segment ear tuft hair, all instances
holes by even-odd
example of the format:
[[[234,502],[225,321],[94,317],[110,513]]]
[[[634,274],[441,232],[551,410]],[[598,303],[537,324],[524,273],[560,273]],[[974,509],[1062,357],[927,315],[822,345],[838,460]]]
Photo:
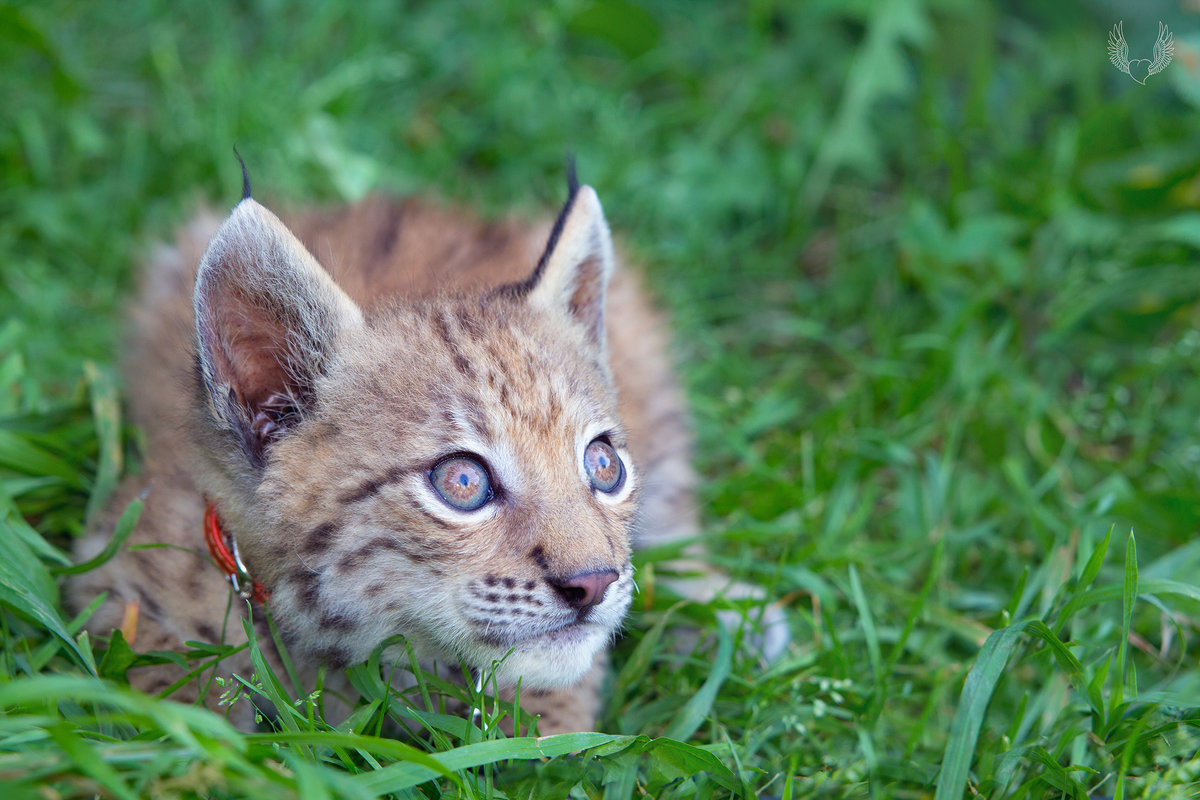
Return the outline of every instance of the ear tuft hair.
[[[567,170],[568,197],[573,197],[579,191],[579,183],[577,174],[576,161],[574,154],[568,154],[566,166]]]
[[[522,281],[501,287],[501,293],[525,295],[539,282],[551,254],[555,249],[580,188],[576,166],[576,160],[573,154],[568,154],[566,163],[568,196],[553,225],[546,245],[532,273]]]
[[[235,145],[233,149],[234,154],[238,161],[241,167],[243,182],[242,200],[251,199],[251,184],[246,165]]]

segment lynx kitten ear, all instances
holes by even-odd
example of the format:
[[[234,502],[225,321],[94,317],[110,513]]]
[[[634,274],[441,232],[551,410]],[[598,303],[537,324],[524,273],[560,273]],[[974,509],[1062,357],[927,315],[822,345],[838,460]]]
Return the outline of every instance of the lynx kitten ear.
[[[215,423],[235,434],[251,463],[262,467],[266,445],[297,421],[310,401],[316,378],[325,371],[334,344],[341,334],[364,324],[361,311],[278,218],[251,198],[242,200],[216,232],[200,263],[193,297],[200,374]]]
[[[552,231],[546,248],[534,272],[525,284],[529,302],[537,307],[568,314],[583,325],[590,340],[603,352],[605,348],[604,310],[606,290],[615,263],[610,233],[595,191],[589,186],[573,186],[573,190]]]

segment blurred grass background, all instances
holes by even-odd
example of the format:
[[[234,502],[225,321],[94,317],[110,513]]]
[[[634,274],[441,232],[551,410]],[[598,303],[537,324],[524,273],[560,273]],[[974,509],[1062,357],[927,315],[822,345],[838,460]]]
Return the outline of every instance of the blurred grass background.
[[[547,4],[394,2],[46,3],[0,4],[0,535],[5,563],[0,681],[0,777],[16,796],[376,796],[597,796],[966,797],[1194,797],[1198,787],[1200,503],[1200,269],[1200,18],[1190,3],[784,2],[715,3],[656,0],[564,0]],[[370,783],[374,767],[411,757],[379,745],[243,737],[167,705],[106,688],[118,709],[100,704],[86,674],[124,675],[58,606],[51,574],[136,447],[136,432],[121,429],[115,368],[137,258],[202,203],[228,208],[240,196],[235,143],[267,203],[334,202],[373,191],[430,192],[495,213],[540,213],[562,202],[564,156],[571,151],[671,316],[695,415],[705,518],[719,564],[766,587],[792,611],[794,646],[765,671],[711,641],[687,656],[671,644],[673,626],[712,610],[647,599],[616,653],[617,676],[601,730],[690,740],[690,750],[625,741],[533,768],[498,756],[441,781]],[[1159,19],[1176,34],[1176,61],[1140,86],[1107,62],[1106,36],[1121,19],[1132,57],[1149,57]],[[706,750],[737,779],[688,775]],[[469,735],[419,740],[434,754],[474,742]]]

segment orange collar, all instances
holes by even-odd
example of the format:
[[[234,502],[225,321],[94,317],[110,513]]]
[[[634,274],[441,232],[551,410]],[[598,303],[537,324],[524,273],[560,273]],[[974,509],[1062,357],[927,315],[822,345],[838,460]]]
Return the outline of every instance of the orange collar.
[[[251,578],[239,556],[236,541],[232,536],[223,531],[214,503],[209,502],[206,507],[204,517],[204,537],[211,556],[216,564],[229,579],[235,591],[244,599],[252,599],[261,604],[267,602],[269,594],[260,582]]]

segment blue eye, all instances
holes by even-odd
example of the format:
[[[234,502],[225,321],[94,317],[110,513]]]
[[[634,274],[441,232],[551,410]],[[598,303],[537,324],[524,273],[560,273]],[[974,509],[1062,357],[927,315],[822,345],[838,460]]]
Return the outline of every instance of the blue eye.
[[[430,482],[440,497],[448,504],[454,508],[465,511],[476,510],[488,502],[492,497],[491,483],[487,470],[479,460],[466,456],[455,456],[442,460],[430,473]]]
[[[585,471],[594,487],[599,490],[606,493],[612,493],[618,490],[624,482],[625,472],[622,461],[614,449],[605,441],[596,438],[587,446],[584,456]]]

